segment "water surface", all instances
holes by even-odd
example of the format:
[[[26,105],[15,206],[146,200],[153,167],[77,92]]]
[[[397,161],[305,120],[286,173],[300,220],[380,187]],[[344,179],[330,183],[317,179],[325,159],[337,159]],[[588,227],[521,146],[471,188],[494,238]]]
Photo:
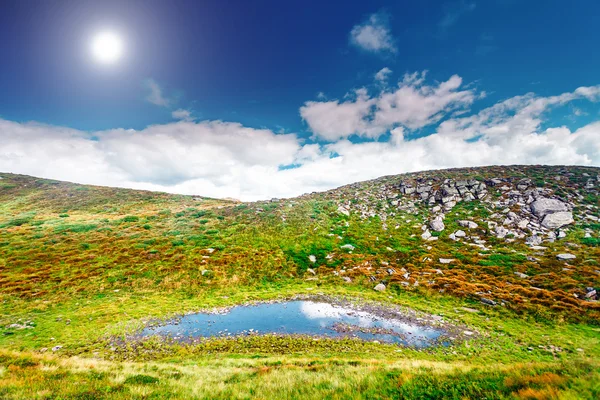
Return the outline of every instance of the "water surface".
[[[262,334],[302,335],[333,338],[346,337],[355,337],[363,340],[402,344],[421,348],[437,344],[436,340],[445,332],[441,329],[429,327],[397,318],[385,318],[370,311],[358,310],[324,302],[298,300],[276,303],[236,306],[223,313],[199,313],[187,315],[176,321],[165,325],[145,328],[140,336],[164,335],[179,340],[202,337],[223,337]]]

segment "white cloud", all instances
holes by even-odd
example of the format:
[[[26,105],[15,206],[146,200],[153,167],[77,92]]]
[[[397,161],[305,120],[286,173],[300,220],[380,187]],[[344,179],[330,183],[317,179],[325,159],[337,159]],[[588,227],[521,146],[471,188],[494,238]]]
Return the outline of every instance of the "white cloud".
[[[381,82],[386,82],[389,76],[392,72],[392,70],[387,67],[384,67],[375,74],[375,80]]]
[[[156,81],[152,79],[148,79],[144,83],[146,87],[150,92],[146,98],[147,101],[158,106],[169,107],[171,103],[171,101],[163,95],[163,91]]]
[[[293,196],[308,192],[330,189],[345,184],[386,175],[427,169],[502,164],[571,164],[600,166],[600,120],[573,131],[563,126],[546,127],[548,111],[573,101],[600,101],[600,86],[592,86],[550,97],[539,97],[531,93],[505,100],[471,115],[450,117],[440,124],[433,134],[415,139],[408,135],[410,127],[401,125],[390,129],[390,140],[353,143],[345,138],[326,144],[311,143],[305,144],[294,134],[277,134],[270,130],[245,127],[238,123],[215,121],[191,122],[181,121],[163,125],[155,125],[139,131],[119,129],[89,133],[67,128],[31,123],[19,123],[0,119],[0,171],[12,172],[77,182],[221,197],[232,197],[248,200]],[[451,113],[446,96],[455,93],[461,82],[453,78],[424,90],[423,74],[406,75],[402,87],[408,87],[417,94],[411,99],[419,104],[403,120],[424,121],[421,108],[433,102],[442,113]],[[319,107],[333,107],[329,112],[338,113],[338,129],[350,131],[340,110],[350,109],[349,116],[355,115],[353,108],[379,102],[381,97],[371,98],[360,90],[353,101],[347,103],[329,102],[319,103]],[[371,121],[358,119],[351,124],[367,124]],[[336,125],[326,126],[333,138]],[[292,165],[297,168],[281,168]]]
[[[327,141],[331,141],[355,135],[371,138],[376,138],[397,126],[401,125],[411,129],[417,129],[437,122],[451,111],[464,110],[476,99],[475,89],[461,89],[462,78],[455,75],[435,86],[425,84],[426,70],[420,73],[406,74],[394,89],[384,88],[377,96],[371,97],[364,88],[355,91],[355,96],[350,100],[343,102],[335,100],[321,102],[309,101],[301,107],[300,114],[316,137]]]
[[[177,109],[179,110],[174,110],[171,114],[174,119],[182,120],[187,121],[192,121],[195,119],[192,115],[191,111],[190,110],[182,109]]]
[[[373,14],[364,22],[353,27],[350,33],[350,43],[364,50],[375,53],[384,52],[396,53],[397,49],[388,25],[388,16],[383,12]]]

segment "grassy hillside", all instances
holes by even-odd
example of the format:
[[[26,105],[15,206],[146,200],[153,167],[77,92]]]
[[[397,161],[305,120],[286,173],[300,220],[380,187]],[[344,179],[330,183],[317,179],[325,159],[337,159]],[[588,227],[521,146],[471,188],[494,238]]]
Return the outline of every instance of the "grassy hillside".
[[[81,185],[0,173],[0,398],[389,398],[596,398],[600,396],[600,305],[593,290],[600,287],[600,169],[577,167],[492,167],[428,172],[386,177],[292,199],[248,203]],[[254,301],[291,297],[298,294],[317,294],[398,304],[423,313],[433,314],[481,333],[475,338],[446,347],[421,350],[354,341],[265,336],[209,340],[193,346],[156,339],[138,341],[122,340],[151,320],[193,311]],[[548,213],[538,213],[536,203],[549,198],[561,207]],[[382,293],[372,290],[380,282],[387,288]]]

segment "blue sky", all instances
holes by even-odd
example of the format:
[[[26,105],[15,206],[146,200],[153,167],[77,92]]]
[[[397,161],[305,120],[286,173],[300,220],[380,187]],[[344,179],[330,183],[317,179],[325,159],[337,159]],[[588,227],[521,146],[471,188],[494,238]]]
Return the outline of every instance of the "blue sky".
[[[478,1],[167,1],[40,1],[24,0],[0,2],[0,132],[6,145],[0,144],[0,171],[12,171],[96,183],[252,199],[300,194],[301,190],[324,189],[355,180],[419,168],[485,164],[487,160],[470,158],[431,162],[436,148],[430,141],[459,137],[476,148],[481,135],[490,154],[502,154],[524,137],[537,140],[535,150],[510,158],[490,155],[488,163],[573,163],[598,165],[598,154],[577,147],[559,157],[550,147],[574,142],[576,135],[551,140],[552,129],[567,128],[570,134],[586,128],[581,142],[597,144],[596,122],[600,119],[597,89],[600,82],[599,1],[526,1],[500,0]],[[51,145],[94,147],[97,168],[75,176],[68,170],[79,161],[67,158],[43,169],[39,159],[57,160],[57,154],[20,149],[37,134],[54,140]],[[112,65],[100,65],[90,55],[90,42],[97,33],[106,30],[117,33],[124,43],[123,57]],[[402,168],[374,168],[364,152],[378,142],[386,144],[390,162],[407,159],[406,152],[416,138],[430,138],[419,147],[421,159],[402,162]],[[193,161],[215,146],[232,158],[212,169]],[[126,139],[131,153],[121,156],[140,159],[140,164],[114,158],[107,143]],[[287,155],[266,155],[267,164],[239,152],[240,142],[258,152],[280,151]],[[169,137],[182,152],[191,139],[193,143],[183,155],[153,141],[157,137]],[[482,111],[501,109],[501,115],[484,123]],[[345,174],[332,162],[363,166]],[[522,95],[518,108],[497,105]],[[170,172],[139,172],[157,163]],[[67,129],[78,142],[66,144],[61,136]],[[507,127],[512,129],[502,138],[494,136]],[[273,186],[262,184],[265,178],[279,183]],[[467,121],[478,132],[465,132]],[[256,181],[260,189],[253,190],[247,181]],[[281,170],[299,170],[283,177]],[[214,133],[225,126],[228,133]],[[295,190],[285,183],[295,181]]]

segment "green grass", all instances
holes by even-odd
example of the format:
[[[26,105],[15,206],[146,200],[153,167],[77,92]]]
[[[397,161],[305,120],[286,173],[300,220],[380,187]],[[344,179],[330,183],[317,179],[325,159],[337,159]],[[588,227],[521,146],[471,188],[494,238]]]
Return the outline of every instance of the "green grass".
[[[428,217],[428,210],[419,207],[416,214],[399,211],[386,218],[339,215],[337,198],[354,200],[356,206],[366,205],[355,198],[358,189],[369,193],[369,205],[381,212],[390,201],[373,195],[382,182],[289,200],[241,204],[218,200],[120,189],[89,187],[3,174],[0,207],[0,398],[217,398],[386,398],[428,399],[439,398],[597,398],[599,394],[600,308],[597,303],[582,300],[584,287],[597,285],[599,251],[597,235],[584,239],[584,228],[596,229],[597,223],[576,225],[569,233],[568,239],[549,244],[546,252],[536,253],[518,241],[512,244],[488,238],[489,252],[447,238],[458,226],[456,220],[487,218],[491,213],[478,202],[458,204],[446,217],[447,228],[434,243],[420,240],[421,226]],[[154,339],[118,346],[114,343],[141,328],[147,320],[168,318],[183,313],[250,302],[287,298],[297,295],[325,295],[397,305],[422,313],[434,314],[482,333],[480,337],[450,346],[418,350],[365,342],[267,336],[236,340],[216,339],[192,345]],[[562,251],[577,255],[569,270],[555,258]],[[557,171],[532,169],[548,183]],[[491,298],[503,306],[492,307],[481,304],[480,297]],[[382,294],[372,289],[378,281],[388,286]],[[455,258],[451,264],[441,265],[438,258]],[[530,275],[526,280],[514,275],[515,270]],[[482,226],[470,233],[484,236]],[[341,249],[346,243],[355,246],[354,250]]]

